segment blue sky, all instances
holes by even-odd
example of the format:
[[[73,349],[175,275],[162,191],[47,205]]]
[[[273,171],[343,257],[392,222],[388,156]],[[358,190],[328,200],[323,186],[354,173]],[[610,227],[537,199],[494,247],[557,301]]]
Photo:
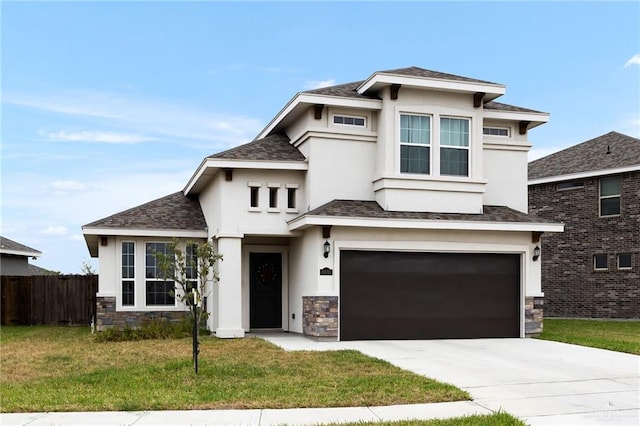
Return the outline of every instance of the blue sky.
[[[499,101],[551,113],[550,122],[530,132],[534,158],[614,130],[640,137],[640,4],[636,2],[257,2],[3,2],[1,6],[1,79],[2,235],[44,252],[35,265],[67,273],[78,273],[89,255],[80,231],[82,225],[181,189],[204,156],[250,141],[297,92],[319,86],[361,80],[378,70],[415,66],[506,84],[507,92]]]

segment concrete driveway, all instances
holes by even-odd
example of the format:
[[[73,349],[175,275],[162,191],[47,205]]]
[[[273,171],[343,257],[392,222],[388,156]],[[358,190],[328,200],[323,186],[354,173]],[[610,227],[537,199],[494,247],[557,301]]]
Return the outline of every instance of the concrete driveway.
[[[393,341],[329,342],[317,341],[292,333],[277,334],[258,335],[287,350],[328,350],[355,349],[367,355],[385,360],[401,368],[441,381],[450,383],[469,392],[479,406],[495,411],[502,410],[521,418],[531,425],[640,425],[640,356],[535,339],[483,339],[461,340]]]

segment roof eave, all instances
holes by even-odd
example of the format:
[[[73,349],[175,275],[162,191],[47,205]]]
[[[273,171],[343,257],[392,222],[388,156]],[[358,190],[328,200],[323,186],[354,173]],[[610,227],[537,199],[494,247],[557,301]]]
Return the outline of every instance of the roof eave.
[[[2,248],[4,249],[0,249],[0,254],[7,255],[11,255],[29,257],[38,257],[42,256],[42,252],[35,250],[18,250],[10,249]]]
[[[300,230],[312,226],[336,226],[402,229],[433,230],[456,230],[479,231],[501,231],[524,232],[564,232],[564,224],[558,223],[532,222],[475,221],[453,220],[387,219],[356,217],[346,217],[319,215],[304,215],[288,222],[290,231]]]
[[[311,105],[317,104],[346,107],[352,107],[375,110],[381,110],[383,101],[375,99],[362,99],[300,92],[295,95],[258,135],[256,139],[264,138],[268,136],[288,122],[287,118],[292,117],[296,117]]]
[[[580,179],[599,176],[603,176],[638,171],[640,171],[640,164],[634,165],[625,167],[613,168],[596,170],[562,175],[547,176],[528,180],[528,186],[548,183]]]
[[[431,77],[407,76],[376,72],[365,81],[355,90],[360,94],[364,94],[370,90],[376,90],[382,87],[394,84],[399,84],[403,86],[414,87],[427,89],[475,93],[480,92],[485,94],[484,100],[489,101],[493,100],[505,94],[506,90],[506,85],[487,83],[435,78]]]
[[[501,120],[518,121],[526,121],[530,122],[528,130],[548,122],[550,115],[549,113],[516,111],[508,111],[484,109],[484,118]]]
[[[308,161],[262,160],[243,160],[210,158],[206,158],[200,165],[196,171],[189,180],[183,190],[183,194],[187,196],[199,193],[210,179],[221,170],[226,169],[249,169],[272,170],[285,170],[304,171],[308,170]]]

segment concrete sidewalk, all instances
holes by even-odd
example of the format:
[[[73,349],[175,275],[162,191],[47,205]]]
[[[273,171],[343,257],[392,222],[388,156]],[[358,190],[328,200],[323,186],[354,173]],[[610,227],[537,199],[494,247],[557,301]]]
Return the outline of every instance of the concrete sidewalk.
[[[20,426],[93,425],[97,426],[118,425],[164,425],[168,426],[241,425],[256,426],[279,425],[305,425],[367,421],[390,421],[420,419],[448,418],[476,414],[491,414],[491,411],[473,402],[462,401],[440,403],[370,407],[278,409],[162,411],[116,412],[18,413],[0,415],[0,425],[5,426]]]

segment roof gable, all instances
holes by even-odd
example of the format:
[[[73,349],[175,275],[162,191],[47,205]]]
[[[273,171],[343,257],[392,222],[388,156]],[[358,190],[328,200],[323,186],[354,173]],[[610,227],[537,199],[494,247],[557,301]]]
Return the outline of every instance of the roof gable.
[[[280,134],[274,134],[222,152],[207,157],[213,159],[238,160],[271,161],[306,161],[305,157],[297,148],[290,144],[290,140],[286,135]]]
[[[207,228],[205,219],[198,201],[184,196],[182,192],[177,192],[172,194],[87,224],[82,228],[115,228],[169,230],[190,230],[199,231]]]
[[[640,140],[617,132],[612,131],[608,133],[531,162],[528,166],[528,176],[530,180],[562,176],[597,171],[603,171],[636,166],[640,166]]]

